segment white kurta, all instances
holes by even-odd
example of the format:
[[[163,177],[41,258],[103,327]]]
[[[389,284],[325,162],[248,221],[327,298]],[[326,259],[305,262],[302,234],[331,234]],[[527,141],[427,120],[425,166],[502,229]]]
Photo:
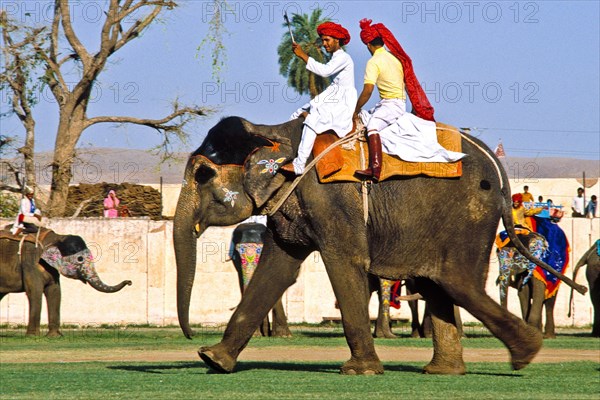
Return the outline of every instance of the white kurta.
[[[411,113],[404,112],[401,116],[395,116],[395,120],[390,124],[379,131],[382,145],[382,149],[385,153],[398,156],[402,160],[410,162],[454,162],[459,160],[466,155],[464,153],[449,151],[445,149],[438,143],[435,122],[424,120]],[[376,107],[368,112],[363,110],[360,114],[360,118],[366,127]],[[393,112],[397,112],[397,108],[394,108]],[[379,109],[379,114],[384,110]],[[392,119],[391,115],[388,119]]]
[[[352,130],[352,116],[357,100],[357,94],[354,82],[354,64],[351,57],[344,50],[340,49],[333,53],[332,57],[327,64],[319,63],[310,56],[306,69],[322,77],[333,77],[332,83],[321,93],[294,113],[290,119],[296,118],[304,111],[310,112],[304,123],[318,134],[331,129],[335,131],[338,136],[342,137]]]

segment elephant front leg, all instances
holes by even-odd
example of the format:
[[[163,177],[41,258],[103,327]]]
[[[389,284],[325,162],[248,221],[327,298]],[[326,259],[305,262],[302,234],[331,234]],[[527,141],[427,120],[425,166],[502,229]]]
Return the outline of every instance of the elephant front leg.
[[[29,306],[29,314],[28,325],[26,335],[40,335],[41,304],[42,300],[42,292],[40,286],[40,290],[34,289],[28,290],[27,288],[26,290]]]
[[[330,257],[325,253],[321,253],[340,309],[345,336],[351,352],[351,358],[341,366],[341,373],[351,375],[371,375],[384,373],[383,366],[376,353],[370,327],[370,321],[368,309],[369,295],[367,276],[363,266],[346,259],[342,260]]]
[[[45,293],[48,311],[48,326],[49,330],[47,334],[48,337],[58,337],[62,336],[60,329],[60,314],[61,292],[60,284],[58,282],[54,282],[44,288],[44,293]]]
[[[270,240],[265,240],[265,252],[262,259],[239,304],[228,323],[221,342],[212,346],[206,346],[199,349],[198,354],[207,365],[218,372],[228,373],[233,372],[239,355],[251,338],[255,330],[287,288],[295,282],[302,260],[308,256],[307,252],[296,251],[295,253],[289,254],[277,246]]]

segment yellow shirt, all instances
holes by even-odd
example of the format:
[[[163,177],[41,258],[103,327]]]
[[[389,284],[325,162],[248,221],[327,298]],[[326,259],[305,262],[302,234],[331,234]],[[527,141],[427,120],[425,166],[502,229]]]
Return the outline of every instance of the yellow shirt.
[[[532,194],[528,192],[526,193],[522,193],[522,199],[524,203],[526,202],[530,202],[534,201],[534,198]]]
[[[400,61],[383,47],[377,49],[367,63],[364,79],[364,84],[372,84],[377,86],[381,99],[390,99],[395,98],[406,99],[404,88],[404,77],[402,65]]]

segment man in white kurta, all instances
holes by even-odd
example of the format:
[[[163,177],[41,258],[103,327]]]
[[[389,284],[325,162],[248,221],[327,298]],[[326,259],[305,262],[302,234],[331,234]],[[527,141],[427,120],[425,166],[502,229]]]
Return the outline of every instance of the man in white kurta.
[[[31,232],[37,232],[37,228],[32,227],[41,227],[41,219],[42,219],[40,210],[36,207],[34,198],[34,189],[27,187],[25,189],[25,195],[21,200],[18,214],[11,230],[11,233],[15,234],[19,234],[25,230],[27,224],[29,225],[28,228]]]
[[[282,166],[281,170],[299,175],[303,173],[307,161],[311,153],[317,134],[330,130],[334,131],[339,137],[343,137],[352,130],[352,115],[357,98],[354,82],[354,64],[351,57],[340,47],[349,42],[350,36],[346,29],[340,25],[332,22],[327,22],[320,25],[317,29],[325,48],[332,56],[329,62],[323,64],[308,56],[297,43],[293,44],[294,52],[297,56],[305,61],[307,70],[323,77],[332,77],[332,83],[320,94],[292,114],[291,120],[305,115],[303,131],[297,157],[289,164]]]

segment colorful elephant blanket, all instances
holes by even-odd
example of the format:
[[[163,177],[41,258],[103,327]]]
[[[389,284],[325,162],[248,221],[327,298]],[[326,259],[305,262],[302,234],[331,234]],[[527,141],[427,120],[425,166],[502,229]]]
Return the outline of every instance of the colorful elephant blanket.
[[[316,165],[316,169],[320,183],[341,182],[361,182],[362,180],[355,176],[355,171],[366,168],[368,163],[368,144],[363,140],[357,140],[349,145],[336,146],[325,155]],[[396,176],[412,176],[423,175],[442,178],[457,177],[462,176],[462,161],[452,163],[426,162],[406,162],[395,156],[383,153],[383,161],[380,181]],[[458,152],[462,152],[461,137],[457,129],[449,125],[437,123],[437,134],[439,144],[448,150]],[[338,139],[336,135],[328,133],[324,133],[317,136],[313,149],[313,157],[317,156]]]
[[[497,255],[499,262],[499,275],[496,282],[500,287],[500,295],[501,299],[505,298],[510,282],[511,276],[517,274],[527,271],[527,274],[523,281],[523,285],[527,284],[536,271],[537,265],[529,260],[524,256],[513,246],[509,246],[510,241],[507,233],[504,231],[499,233],[496,240],[497,248]],[[526,245],[533,256],[539,259],[542,259],[548,247],[548,243],[541,235],[533,233],[527,230],[515,230],[520,235],[528,235],[529,241]]]
[[[552,267],[557,271],[564,274],[569,264],[569,257],[570,247],[564,231],[560,228],[558,224],[554,223],[549,219],[533,216],[534,226],[534,230],[545,237],[549,245],[548,249],[541,259]],[[534,277],[543,281],[546,283],[546,299],[552,297],[556,294],[561,281],[559,278],[538,266],[534,272]]]

